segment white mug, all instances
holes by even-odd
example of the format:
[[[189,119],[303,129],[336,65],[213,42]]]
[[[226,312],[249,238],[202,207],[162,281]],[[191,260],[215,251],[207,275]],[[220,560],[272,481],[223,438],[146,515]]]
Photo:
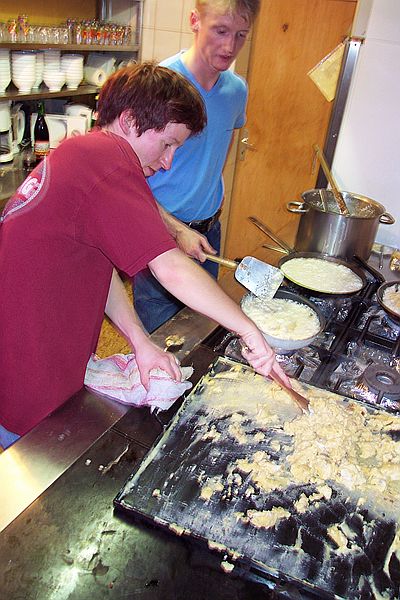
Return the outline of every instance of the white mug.
[[[92,109],[86,105],[78,104],[69,104],[64,107],[65,114],[72,116],[82,116],[86,118],[87,122],[87,130],[89,130],[91,126],[92,116]]]
[[[10,130],[11,126],[11,114],[10,109],[11,101],[1,101],[0,104],[0,132],[5,132]]]
[[[11,113],[11,119],[12,123],[13,135],[14,148],[18,148],[18,146],[22,141],[24,135],[25,127],[25,113],[22,109],[22,104],[17,104],[12,107]]]

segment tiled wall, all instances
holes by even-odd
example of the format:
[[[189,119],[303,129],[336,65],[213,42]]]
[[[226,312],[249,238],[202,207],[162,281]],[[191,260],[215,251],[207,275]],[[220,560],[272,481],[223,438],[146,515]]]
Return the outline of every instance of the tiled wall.
[[[193,35],[190,30],[189,21],[190,12],[194,5],[194,0],[145,0],[144,6],[141,59],[160,61],[191,45]],[[227,222],[229,215],[230,200],[234,177],[234,170],[239,132],[236,133],[224,170],[224,176],[226,193],[223,212],[221,220],[223,228],[222,245],[224,242]],[[235,71],[246,78],[250,49],[250,41],[248,39],[235,64]]]

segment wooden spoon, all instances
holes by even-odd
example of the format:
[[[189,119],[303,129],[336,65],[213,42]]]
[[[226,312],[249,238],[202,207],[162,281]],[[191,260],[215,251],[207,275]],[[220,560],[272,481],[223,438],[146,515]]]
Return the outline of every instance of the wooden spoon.
[[[327,163],[324,155],[322,151],[317,144],[314,144],[313,147],[320,162],[321,166],[328,181],[332,189],[333,194],[337,203],[341,214],[349,217],[350,213],[347,207],[344,199],[334,179]]]
[[[303,413],[310,413],[309,406],[309,400],[305,397],[292,388],[287,386],[275,373],[271,372],[269,376],[276,383],[286,391],[292,398],[296,403]]]

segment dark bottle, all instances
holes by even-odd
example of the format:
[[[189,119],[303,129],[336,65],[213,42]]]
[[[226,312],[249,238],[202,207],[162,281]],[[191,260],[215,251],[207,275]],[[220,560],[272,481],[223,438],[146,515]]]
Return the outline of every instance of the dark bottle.
[[[50,148],[49,130],[45,118],[44,103],[39,101],[38,106],[38,112],[36,122],[34,128],[34,152],[38,161],[42,160],[45,156],[49,154]]]

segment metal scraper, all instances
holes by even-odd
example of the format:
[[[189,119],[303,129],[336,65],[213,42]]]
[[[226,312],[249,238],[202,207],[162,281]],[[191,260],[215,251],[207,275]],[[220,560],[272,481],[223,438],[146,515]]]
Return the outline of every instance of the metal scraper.
[[[258,297],[264,300],[269,300],[273,297],[281,284],[283,280],[284,276],[280,269],[250,256],[245,257],[239,262],[214,255],[206,254],[207,259],[229,268],[235,269],[235,278],[245,287]]]

